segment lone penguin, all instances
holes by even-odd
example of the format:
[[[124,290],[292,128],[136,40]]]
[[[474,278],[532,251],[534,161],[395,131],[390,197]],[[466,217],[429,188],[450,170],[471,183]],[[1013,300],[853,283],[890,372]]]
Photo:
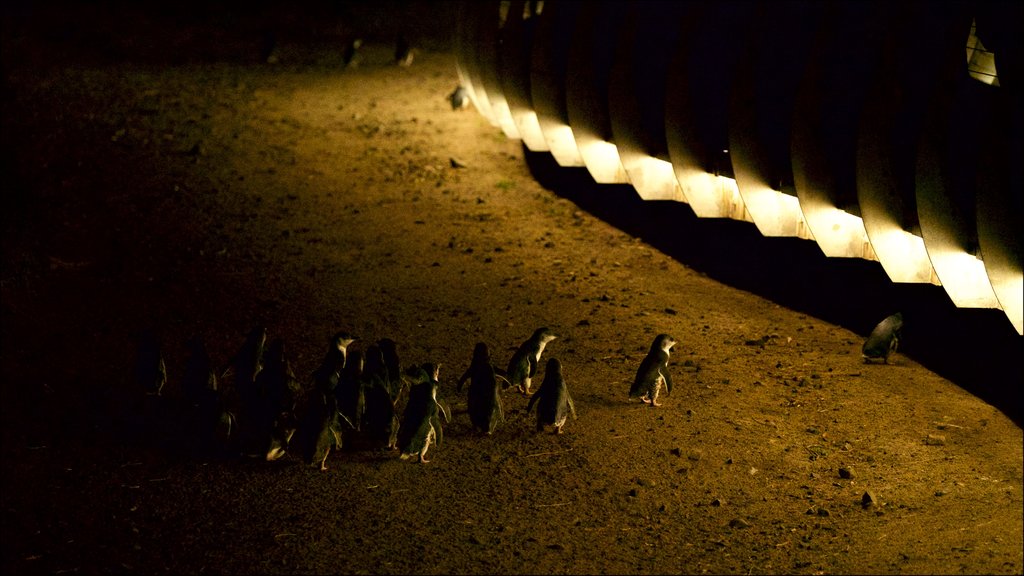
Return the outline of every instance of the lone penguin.
[[[666,395],[671,393],[672,383],[668,368],[668,362],[671,348],[678,342],[671,336],[663,333],[658,335],[654,340],[648,353],[641,363],[629,392],[629,398],[638,398],[643,402],[653,407],[660,406],[657,401],[662,385],[666,387]]]
[[[467,400],[469,417],[474,427],[489,435],[493,433],[499,423],[504,422],[504,417],[501,399],[501,390],[498,382],[499,378],[491,361],[487,344],[480,342],[475,345],[471,363],[469,367],[459,380],[457,386],[457,391],[461,393],[463,385],[468,378],[469,384]],[[508,381],[504,380],[507,388]]]
[[[407,67],[412,64],[414,57],[414,51],[405,36],[399,35],[396,40],[394,58],[396,64],[403,67]]]
[[[343,52],[343,62],[346,68],[354,68],[358,66],[360,62],[360,58],[358,53],[363,43],[362,38],[356,38],[349,41],[345,46]]]
[[[903,323],[902,313],[896,313],[889,316],[877,324],[865,341],[862,347],[862,356],[865,364],[879,359],[886,365],[889,355],[896,352]]]
[[[537,431],[542,432],[546,426],[553,426],[556,434],[562,434],[562,427],[570,414],[576,419],[575,407],[562,373],[561,362],[556,358],[552,358],[547,361],[544,377],[540,387],[530,399],[527,406],[527,414],[531,411],[535,403],[537,404]]]
[[[515,386],[518,391],[526,395],[530,395],[531,381],[537,370],[540,358],[547,344],[558,337],[547,327],[541,327],[534,331],[531,337],[520,345],[509,361],[506,373],[510,385]]]
[[[453,110],[460,110],[465,109],[469,106],[470,100],[468,92],[462,85],[458,85],[448,96],[449,102]]]

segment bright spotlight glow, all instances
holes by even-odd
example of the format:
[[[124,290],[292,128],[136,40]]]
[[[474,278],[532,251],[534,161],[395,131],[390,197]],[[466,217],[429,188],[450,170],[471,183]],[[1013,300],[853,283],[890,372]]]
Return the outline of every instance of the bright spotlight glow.
[[[581,138],[577,140],[580,154],[591,176],[599,184],[622,184],[630,182],[629,177],[622,165],[616,146],[609,142],[594,138],[587,139]]]
[[[868,238],[861,218],[834,207],[819,207],[818,209],[804,212],[805,219],[811,229],[817,243],[827,257],[856,257],[873,260],[877,258]]]
[[[674,172],[684,196],[696,215],[702,218],[728,218],[745,221],[752,221],[751,217],[747,211],[735,180],[731,178],[716,175],[697,169],[678,169]]]
[[[499,93],[495,93],[494,97],[489,95],[491,102],[491,106],[498,123],[506,137],[510,139],[517,140],[521,138],[518,130],[512,117],[508,104],[503,95]]]
[[[531,110],[522,110],[512,109],[511,112],[513,120],[524,143],[528,149],[534,152],[542,152],[549,151],[549,146],[539,124],[537,114]]]
[[[669,200],[685,202],[686,200],[678,183],[671,163],[649,156],[636,156],[630,160],[624,160],[623,164],[635,189],[644,200]]]
[[[891,225],[873,232],[870,236],[874,252],[886,273],[893,282],[902,283],[923,283],[940,284],[938,277],[935,273],[925,247],[924,241],[921,237],[901,229],[894,223],[890,223]]]
[[[560,166],[567,167],[577,167],[584,166],[584,162],[581,156],[572,130],[568,125],[546,121],[541,121],[540,126],[552,155]]]
[[[1000,304],[996,298],[984,266],[984,262],[973,255],[965,252],[947,252],[933,253],[929,251],[931,260],[937,274],[947,294],[957,307],[966,308],[1000,308]]]
[[[805,239],[814,239],[807,226],[800,208],[798,199],[794,196],[780,192],[763,183],[757,183],[738,188],[747,209],[761,234],[768,237],[778,237],[782,236],[797,237]]]

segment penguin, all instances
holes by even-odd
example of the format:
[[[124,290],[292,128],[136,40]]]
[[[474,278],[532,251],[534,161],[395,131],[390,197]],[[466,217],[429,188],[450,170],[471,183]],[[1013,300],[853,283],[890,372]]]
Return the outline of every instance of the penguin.
[[[377,345],[381,352],[386,370],[385,385],[394,402],[397,402],[404,386],[402,375],[402,369],[395,341],[389,338],[383,338],[377,341]]]
[[[137,390],[149,396],[160,396],[167,381],[167,373],[166,364],[162,353],[160,341],[153,332],[147,330],[139,334],[136,353],[132,370],[132,380]]]
[[[531,337],[520,345],[509,361],[506,371],[509,383],[515,386],[518,391],[526,395],[530,395],[531,381],[537,370],[540,358],[547,344],[558,337],[548,327],[541,327],[534,331]]]
[[[221,380],[233,373],[234,388],[241,405],[241,415],[243,419],[249,418],[248,412],[253,409],[255,400],[255,379],[262,366],[263,355],[267,337],[267,329],[261,325],[256,325],[248,334],[242,345],[222,371],[220,375]]]
[[[668,368],[670,350],[677,342],[673,337],[667,334],[659,334],[654,340],[648,353],[641,363],[629,392],[629,398],[637,398],[653,407],[661,406],[656,402],[663,384],[666,388],[666,395],[671,393],[672,383]]]
[[[320,364],[314,371],[312,376],[314,388],[327,392],[333,392],[339,381],[347,360],[347,348],[357,339],[346,331],[338,331],[329,339],[327,350]]]
[[[460,378],[457,385],[457,391],[461,393],[463,385],[468,378],[469,384],[467,400],[470,419],[474,427],[489,435],[493,434],[499,423],[504,422],[504,417],[501,399],[501,390],[498,379],[504,380],[505,388],[509,386],[508,381],[499,376],[492,365],[488,348],[485,343],[480,342],[475,345],[470,366]]]
[[[303,460],[308,465],[323,471],[327,470],[326,460],[331,450],[339,448],[342,443],[342,436],[338,424],[337,405],[333,394],[320,390],[315,389],[310,391],[298,430],[298,442]]]
[[[395,52],[394,57],[396,65],[407,67],[412,64],[414,57],[414,52],[406,38],[400,35],[396,40]]]
[[[468,92],[463,86],[458,85],[448,97],[449,102],[453,110],[460,110],[465,109],[469,106],[470,100]]]
[[[170,408],[162,392],[168,377],[160,340],[152,331],[146,330],[138,335],[137,347],[130,374],[132,386],[126,399],[125,412],[127,437],[130,441],[161,442],[169,438],[167,426],[170,421],[169,413]]]
[[[365,407],[365,397],[361,382],[364,363],[364,354],[359,350],[350,350],[345,365],[334,391],[340,413],[352,424],[355,431],[360,431]]]
[[[354,68],[358,66],[360,62],[358,52],[364,41],[360,38],[355,38],[347,43],[343,51],[343,61],[346,68]]]
[[[226,453],[236,436],[235,418],[233,413],[228,411],[218,387],[217,374],[202,338],[196,334],[185,343],[189,353],[185,364],[182,387],[189,412],[189,420],[194,429],[194,434],[198,444],[197,451],[202,454],[214,455]]]
[[[527,405],[527,414],[531,411],[535,403],[537,404],[537,431],[542,432],[547,424],[553,427],[556,434],[562,434],[562,427],[570,414],[575,421],[576,417],[575,407],[562,373],[561,362],[556,358],[550,358],[546,364],[544,377],[540,387],[530,399]]]
[[[186,343],[188,354],[184,368],[184,373],[182,379],[182,392],[187,402],[191,405],[197,405],[202,399],[207,389],[217,390],[217,376],[211,360],[202,337],[194,334]]]
[[[382,352],[379,346],[375,344],[369,346],[365,353],[365,363],[360,382],[365,397],[361,430],[366,433],[373,444],[380,448],[391,450],[396,448],[399,419],[395,409],[395,404],[386,384],[387,372]]]
[[[877,324],[865,341],[862,347],[862,356],[865,363],[881,359],[883,364],[887,364],[889,355],[896,352],[903,323],[902,314],[898,312],[884,319]]]
[[[268,461],[274,461],[283,456],[297,427],[296,406],[301,389],[287,358],[284,342],[279,338],[272,341],[267,351],[263,368],[257,376],[256,385],[260,398],[260,415],[257,423],[259,427],[254,448]]]
[[[438,381],[435,375],[430,373],[435,365],[425,364],[410,368],[407,372],[412,382],[409,389],[409,398],[402,418],[398,436],[398,447],[400,451],[400,458],[404,460],[415,458],[422,463],[429,463],[425,456],[432,445],[441,443],[442,434],[441,411],[437,398]]]

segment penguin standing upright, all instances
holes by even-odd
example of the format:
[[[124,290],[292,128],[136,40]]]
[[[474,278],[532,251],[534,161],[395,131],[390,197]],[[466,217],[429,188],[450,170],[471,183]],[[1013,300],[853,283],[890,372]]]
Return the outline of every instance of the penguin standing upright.
[[[326,460],[331,450],[340,447],[342,443],[342,436],[338,426],[337,406],[334,394],[320,389],[313,389],[309,393],[297,434],[302,457],[305,463],[322,471],[327,470]]]
[[[489,435],[493,433],[500,422],[504,422],[504,417],[501,399],[501,392],[498,381],[499,377],[491,363],[488,347],[485,343],[479,342],[475,346],[471,363],[469,367],[458,381],[457,390],[460,394],[466,379],[470,380],[467,399],[468,409],[471,422],[475,428]]]
[[[671,393],[672,383],[668,368],[670,350],[677,342],[672,336],[663,333],[658,335],[654,340],[648,353],[641,363],[629,392],[629,398],[637,398],[653,407],[661,406],[656,402],[663,384],[666,389],[666,395]]]
[[[432,444],[441,444],[443,435],[441,419],[442,409],[437,399],[438,381],[434,364],[426,364],[410,368],[407,372],[412,382],[409,389],[409,398],[402,419],[398,437],[398,446],[402,460],[414,457],[422,463],[427,463],[426,454]]]
[[[225,453],[234,439],[235,427],[234,414],[228,411],[218,387],[217,374],[204,342],[200,336],[196,335],[189,339],[186,344],[189,354],[186,361],[182,383],[183,392],[191,413],[190,420],[194,426],[198,453],[213,455]]]
[[[396,40],[394,58],[396,64],[403,67],[407,67],[412,64],[414,57],[414,52],[407,38],[403,35],[399,35]]]
[[[160,396],[163,388],[167,381],[167,372],[166,365],[162,352],[160,341],[153,332],[146,330],[139,335],[132,372],[132,379],[137,390],[148,396]]]
[[[575,407],[562,373],[561,362],[556,358],[550,358],[547,363],[541,386],[530,399],[527,406],[527,414],[531,411],[535,403],[537,404],[537,432],[543,431],[546,425],[553,426],[556,434],[562,434],[562,427],[565,423],[569,415],[576,419]]]
[[[527,395],[531,394],[531,379],[536,373],[540,358],[547,344],[558,337],[548,327],[543,327],[536,329],[529,339],[522,343],[510,359],[506,372],[510,384],[516,387],[519,392]]]
[[[169,422],[168,407],[162,392],[168,377],[160,340],[153,332],[146,330],[139,335],[130,375],[132,386],[129,392],[126,409],[127,440],[162,441],[168,438],[166,426]]]
[[[346,331],[337,331],[329,340],[327,350],[320,364],[313,372],[314,387],[318,387],[327,392],[333,391],[338,384],[347,360],[347,348],[357,339]]]
[[[396,342],[389,338],[381,338],[377,343],[382,355],[386,372],[385,385],[394,402],[397,402],[404,386],[402,375],[401,361],[398,355]]]
[[[208,389],[217,389],[217,377],[210,357],[202,337],[194,334],[186,343],[186,348],[188,352],[182,378],[182,391],[186,401],[191,405],[195,405],[199,403]]]
[[[881,359],[882,363],[887,364],[889,355],[896,352],[903,323],[902,313],[895,313],[879,322],[864,342],[862,348],[862,356],[865,363],[870,363],[875,360]]]
[[[270,461],[276,460],[283,456],[298,425],[296,407],[301,388],[287,359],[284,341],[278,338],[271,342],[266,354],[263,368],[257,376],[256,385],[260,397],[261,413],[258,423],[259,427],[258,442],[255,446],[256,453]]]
[[[238,407],[239,441],[243,450],[252,455],[251,449],[258,441],[260,430],[260,403],[255,382],[257,375],[262,368],[263,357],[267,336],[267,329],[262,325],[258,325],[251,329],[242,345],[221,373],[221,379],[233,373],[234,391],[237,397]]]
[[[334,390],[340,413],[350,422],[354,430],[360,431],[365,407],[365,396],[361,382],[364,364],[364,354],[359,350],[349,350],[343,371]]]
[[[349,41],[345,46],[343,53],[343,62],[346,68],[354,68],[358,66],[360,62],[360,58],[358,53],[363,43],[362,38],[356,38]]]
[[[360,380],[365,400],[361,429],[377,447],[389,450],[396,448],[399,422],[394,403],[386,384],[387,372],[382,352],[379,346],[375,344],[369,346],[365,352],[365,360],[364,369]]]

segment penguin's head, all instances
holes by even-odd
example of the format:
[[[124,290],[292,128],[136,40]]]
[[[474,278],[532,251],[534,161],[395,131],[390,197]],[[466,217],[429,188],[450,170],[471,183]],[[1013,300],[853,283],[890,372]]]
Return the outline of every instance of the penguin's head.
[[[557,374],[561,374],[561,365],[560,361],[556,358],[550,358],[547,362],[545,370],[545,373]]]
[[[533,338],[540,343],[545,344],[559,337],[554,333],[547,327],[542,327],[537,329],[534,333]]]
[[[474,361],[489,362],[489,351],[487,345],[483,342],[478,342],[475,346],[473,356]]]
[[[677,342],[672,336],[662,333],[657,336],[651,349],[659,349],[668,353]]]
[[[341,350],[345,349],[353,342],[358,339],[346,331],[339,331],[332,336],[331,341],[332,345]]]

